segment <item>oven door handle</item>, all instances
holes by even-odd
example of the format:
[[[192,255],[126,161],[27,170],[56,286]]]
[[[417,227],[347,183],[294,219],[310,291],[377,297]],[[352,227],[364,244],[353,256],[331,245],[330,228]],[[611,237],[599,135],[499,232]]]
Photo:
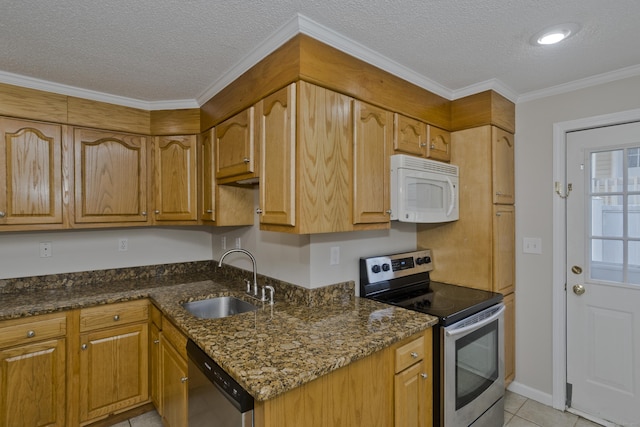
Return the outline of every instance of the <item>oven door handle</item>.
[[[478,329],[490,323],[498,318],[505,311],[505,307],[503,304],[494,314],[489,317],[467,326],[450,330],[446,330],[446,336],[454,336],[462,334],[473,330]]]

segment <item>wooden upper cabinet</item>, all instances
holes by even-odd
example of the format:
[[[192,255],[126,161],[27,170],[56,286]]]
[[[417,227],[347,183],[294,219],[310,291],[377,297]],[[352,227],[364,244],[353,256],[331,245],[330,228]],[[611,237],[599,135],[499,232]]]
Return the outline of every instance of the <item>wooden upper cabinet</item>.
[[[258,102],[256,106],[256,122],[257,138],[261,152],[260,181],[260,223],[290,226],[295,226],[295,187],[296,165],[295,158],[296,148],[296,84],[292,83],[288,86]]]
[[[492,139],[493,183],[493,203],[500,204],[514,204],[515,200],[514,175],[514,135],[496,127],[492,127]]]
[[[201,198],[200,204],[201,208],[200,218],[204,221],[211,222],[215,221],[216,217],[216,183],[214,170],[215,166],[215,154],[214,147],[215,131],[213,128],[200,134],[201,148],[200,172],[202,180],[199,193]]]
[[[254,107],[251,107],[226,120],[215,127],[216,160],[217,164],[216,171],[216,177],[219,183],[255,178],[256,168],[257,164],[255,156],[254,143]]]
[[[394,150],[399,153],[404,153],[411,154],[423,157],[426,155],[427,137],[427,125],[420,121],[395,113],[394,116]]]
[[[298,222],[298,232],[306,234],[345,231],[352,231],[352,225],[353,128],[350,97],[302,81],[299,83],[297,161],[296,168],[298,193],[296,197]]]
[[[63,224],[62,127],[57,125],[4,118],[0,118],[0,230],[3,225]]]
[[[451,158],[451,136],[449,132],[439,128],[429,125],[428,128],[429,141],[426,148],[426,157],[431,159],[449,162]]]
[[[194,134],[185,136],[154,136],[153,153],[153,178],[154,200],[153,212],[155,221],[181,221],[192,222],[197,221],[197,183],[198,179],[197,172],[197,138]]]
[[[74,220],[76,224],[117,223],[135,222],[143,224],[149,221],[147,213],[147,138],[143,136],[76,128],[74,132],[75,182],[75,215]]]
[[[389,211],[390,207],[389,181],[390,177],[390,162],[389,158],[393,135],[393,113],[378,107],[373,106],[360,101],[354,101],[353,107],[354,121],[354,176],[353,199],[353,224],[370,223],[388,223],[390,219]]]

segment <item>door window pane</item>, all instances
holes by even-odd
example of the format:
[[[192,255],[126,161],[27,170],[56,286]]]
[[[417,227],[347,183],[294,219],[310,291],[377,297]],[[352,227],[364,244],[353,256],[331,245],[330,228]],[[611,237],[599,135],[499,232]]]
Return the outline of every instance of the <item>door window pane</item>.
[[[591,262],[591,278],[595,279],[608,281],[623,282],[624,277],[623,270],[623,241],[617,240],[591,239],[591,246],[592,257]]]
[[[623,212],[623,196],[592,196],[592,235],[602,237],[623,237]]]
[[[623,173],[623,150],[614,150],[610,151],[591,153],[591,168],[592,174],[591,179],[592,193],[605,193],[618,192],[622,191]]]

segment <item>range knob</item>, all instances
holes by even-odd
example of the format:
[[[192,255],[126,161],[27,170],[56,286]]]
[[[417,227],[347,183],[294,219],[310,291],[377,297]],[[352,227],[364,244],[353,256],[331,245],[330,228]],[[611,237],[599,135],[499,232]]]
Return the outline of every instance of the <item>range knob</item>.
[[[431,258],[430,256],[426,256],[424,257],[420,257],[416,258],[416,264],[418,265],[427,264],[431,262]]]
[[[382,266],[382,270],[386,272],[390,270],[390,265],[388,263],[384,263]]]
[[[381,270],[380,266],[378,265],[373,265],[371,269],[373,273],[377,273],[376,274],[380,272]]]

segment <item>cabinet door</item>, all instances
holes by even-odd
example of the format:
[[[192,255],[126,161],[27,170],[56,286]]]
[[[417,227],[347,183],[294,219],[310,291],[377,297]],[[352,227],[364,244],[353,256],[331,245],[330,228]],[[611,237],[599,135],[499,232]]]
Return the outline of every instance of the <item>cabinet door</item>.
[[[390,219],[389,211],[390,207],[389,184],[390,174],[389,153],[393,136],[393,113],[377,107],[358,101],[354,101],[354,161],[353,220],[354,224],[369,223],[389,223]]]
[[[188,385],[187,381],[188,369],[186,360],[181,356],[161,333],[161,352],[160,357],[162,393],[162,404],[161,402],[163,423],[165,427],[178,427],[187,426],[188,420],[188,405],[187,401],[188,395]]]
[[[254,146],[254,107],[251,107],[217,125],[215,129],[216,153],[217,168],[216,169],[216,178],[221,182],[227,182],[239,179],[245,179],[252,178],[254,173],[256,164]]]
[[[57,125],[2,118],[0,122],[0,225],[43,224],[61,224],[63,220],[62,211],[63,188],[62,183],[62,127]]]
[[[493,291],[501,293],[505,295],[515,290],[515,268],[514,264],[515,254],[515,217],[514,206],[510,205],[494,205],[493,228]]]
[[[514,135],[496,127],[492,127],[493,179],[493,203],[500,204],[514,204],[515,200],[514,193]]]
[[[406,153],[424,157],[426,153],[427,139],[427,125],[419,121],[396,113],[394,119],[394,148],[395,152]]]
[[[505,346],[505,386],[512,382],[515,376],[515,294],[512,293],[505,296],[503,301],[505,305],[505,314],[504,318],[505,330],[504,338]]]
[[[296,84],[294,83],[260,101],[256,106],[257,130],[261,153],[260,184],[260,223],[295,226],[295,182],[296,170],[295,166],[296,120]]]
[[[121,134],[83,129],[74,129],[75,180],[75,223],[120,223],[127,222],[144,223],[148,222],[147,209],[147,138],[143,136]]]
[[[351,98],[335,92],[301,81],[299,85],[297,162],[296,169],[298,178],[297,187],[297,207],[298,225],[297,232],[304,234],[347,231],[351,231],[353,227],[352,216],[353,137],[351,103]]]
[[[54,426],[61,427],[65,426],[66,369],[65,368],[65,338],[59,339],[0,350],[0,427],[15,427]]]
[[[429,142],[427,145],[427,152],[426,157],[436,160],[450,162],[451,154],[451,137],[450,132],[444,130],[433,126],[428,126]]]
[[[195,135],[187,136],[158,136],[154,138],[153,152],[154,176],[153,181],[154,193],[154,220],[159,221],[197,221],[197,139]]]
[[[132,407],[149,399],[148,339],[148,323],[142,323],[81,334],[80,371],[80,417],[83,422],[104,416],[118,410]]]
[[[201,220],[211,222],[216,221],[216,196],[215,192],[216,188],[215,173],[214,174],[215,162],[214,141],[215,135],[215,131],[213,128],[201,134],[201,161],[200,159],[202,180],[201,189],[201,207],[202,205]]]
[[[427,424],[427,417],[433,415],[426,411],[426,402],[428,387],[428,378],[425,370],[424,361],[420,361],[403,371],[395,375],[395,427],[425,427]]]

